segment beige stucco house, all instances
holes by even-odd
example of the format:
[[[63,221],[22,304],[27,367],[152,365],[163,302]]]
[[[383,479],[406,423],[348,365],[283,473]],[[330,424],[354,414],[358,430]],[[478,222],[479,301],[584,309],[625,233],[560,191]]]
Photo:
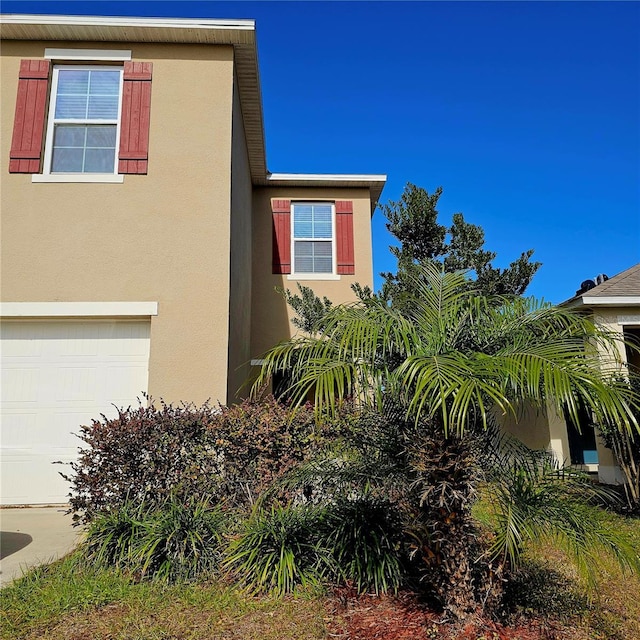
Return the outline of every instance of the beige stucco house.
[[[338,303],[352,298],[351,283],[373,284],[370,219],[386,179],[383,175],[311,175],[270,173],[267,169],[254,22],[243,20],[190,20],[8,15],[2,17],[1,170],[2,463],[1,495],[3,504],[65,502],[67,489],[52,461],[73,459],[79,441],[71,434],[93,417],[136,402],[143,393],[172,402],[232,402],[255,362],[270,345],[291,335],[290,311],[274,287],[294,288],[297,281]]]
[[[586,281],[574,297],[566,301],[563,306],[588,314],[605,330],[619,336],[616,353],[600,353],[603,367],[613,368],[624,373],[630,368],[636,372],[640,372],[640,356],[637,351],[628,348],[627,342],[640,343],[640,263],[614,276],[599,283]],[[612,453],[590,427],[582,423],[579,430],[552,410],[544,412],[529,410],[516,419],[509,419],[506,425],[507,429],[533,448],[551,450],[559,463],[575,465],[598,476],[600,481],[611,484],[622,484],[623,478]]]

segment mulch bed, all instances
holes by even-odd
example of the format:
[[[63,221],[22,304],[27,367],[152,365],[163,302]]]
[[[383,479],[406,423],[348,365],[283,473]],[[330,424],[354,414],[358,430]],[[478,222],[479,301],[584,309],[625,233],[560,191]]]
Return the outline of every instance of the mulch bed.
[[[533,622],[514,627],[502,625],[476,613],[464,622],[454,623],[420,603],[416,595],[410,592],[402,592],[395,596],[367,594],[358,594],[352,589],[342,588],[336,590],[327,607],[327,624],[330,638],[341,640],[411,640],[415,639],[434,640],[561,640],[572,637],[560,629],[548,624]]]

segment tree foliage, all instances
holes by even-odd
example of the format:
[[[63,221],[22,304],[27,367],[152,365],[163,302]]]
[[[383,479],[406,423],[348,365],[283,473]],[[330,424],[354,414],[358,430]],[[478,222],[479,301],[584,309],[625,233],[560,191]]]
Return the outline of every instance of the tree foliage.
[[[454,213],[451,226],[439,224],[437,205],[443,189],[439,186],[431,195],[424,189],[408,182],[399,201],[391,201],[380,208],[388,220],[387,229],[401,244],[389,248],[398,261],[397,273],[383,273],[384,280],[381,297],[388,300],[400,297],[415,278],[416,266],[437,262],[441,264],[446,272],[469,271],[475,273],[475,287],[484,293],[504,295],[522,295],[541,263],[530,261],[534,250],[528,250],[504,269],[492,266],[497,254],[484,248],[485,239],[482,227],[466,222],[462,213]]]
[[[293,318],[292,322],[296,327],[309,334],[316,332],[322,329],[323,319],[332,306],[332,302],[325,296],[322,299],[315,295],[311,288],[297,283],[297,287],[300,295],[295,294],[288,290],[279,290],[283,295],[287,303],[296,314],[297,317]]]
[[[286,394],[298,406],[313,396],[317,415],[336,414],[346,400],[363,411],[374,410],[387,420],[389,403],[395,408],[387,428],[399,438],[396,460],[401,462],[401,470],[384,464],[381,439],[379,455],[369,453],[365,458],[378,461],[377,475],[388,489],[387,479],[405,479],[389,491],[404,505],[405,525],[414,538],[412,557],[418,557],[432,592],[454,616],[463,616],[477,604],[479,577],[480,557],[498,559],[498,551],[483,553],[471,511],[483,474],[475,437],[488,427],[497,414],[517,414],[525,401],[543,411],[550,407],[576,418],[581,402],[599,419],[632,433],[638,426],[633,412],[640,402],[626,382],[614,378],[602,367],[597,346],[613,354],[614,337],[603,332],[587,318],[531,299],[482,293],[460,272],[448,273],[434,262],[415,266],[401,304],[390,304],[378,297],[332,308],[323,319],[322,333],[300,335],[271,349],[266,355],[257,386],[278,372],[288,371],[290,383]],[[549,480],[530,473],[520,497],[521,519],[501,519],[509,532],[521,527],[516,539],[504,538],[501,567],[522,549],[517,540],[546,527],[555,516],[563,534],[583,556],[580,544],[595,546],[607,538],[606,531],[584,525],[588,512],[580,512],[579,504],[568,500],[545,513],[541,501],[527,502],[526,498]],[[344,477],[340,469],[352,468],[347,457],[334,470],[335,477]],[[613,540],[610,550],[626,554]],[[546,491],[549,498],[562,494]]]

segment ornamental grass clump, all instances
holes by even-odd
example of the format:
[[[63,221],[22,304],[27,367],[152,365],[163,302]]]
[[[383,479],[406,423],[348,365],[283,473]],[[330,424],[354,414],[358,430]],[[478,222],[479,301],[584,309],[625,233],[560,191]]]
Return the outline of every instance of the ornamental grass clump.
[[[292,592],[297,586],[314,586],[319,584],[330,563],[330,557],[319,544],[318,533],[323,514],[322,508],[307,505],[293,506],[272,505],[269,509],[258,505],[244,523],[240,534],[231,542],[225,564],[236,576],[238,580],[254,592],[269,592],[279,595]]]
[[[119,508],[98,515],[89,527],[83,549],[85,557],[96,565],[121,569],[139,579],[156,579],[171,582],[189,581],[209,575],[217,569],[220,559],[226,518],[219,506],[212,507],[204,500],[196,500],[185,503],[171,496],[162,506],[136,505],[128,501]]]
[[[388,501],[366,493],[352,498],[341,496],[333,503],[326,506],[326,513],[321,529],[320,544],[332,559],[331,566],[335,568],[335,579],[348,582],[360,593],[371,591],[378,593],[397,592],[401,584],[405,571],[402,565],[402,524],[399,514]]]

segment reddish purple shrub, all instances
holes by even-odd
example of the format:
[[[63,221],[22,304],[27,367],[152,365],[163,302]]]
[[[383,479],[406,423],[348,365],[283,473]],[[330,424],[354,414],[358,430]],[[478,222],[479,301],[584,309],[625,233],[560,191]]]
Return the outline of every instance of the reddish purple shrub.
[[[170,496],[185,500],[206,498],[232,508],[248,505],[277,478],[307,456],[313,443],[314,424],[313,411],[302,408],[292,417],[289,409],[270,397],[257,402],[246,402],[230,407],[161,404],[120,410],[117,418],[109,419],[103,416],[80,428],[79,438],[83,441],[77,461],[71,464],[72,472],[63,476],[71,483],[70,504],[76,521],[89,522],[98,514],[120,506],[127,501],[161,504]]]

